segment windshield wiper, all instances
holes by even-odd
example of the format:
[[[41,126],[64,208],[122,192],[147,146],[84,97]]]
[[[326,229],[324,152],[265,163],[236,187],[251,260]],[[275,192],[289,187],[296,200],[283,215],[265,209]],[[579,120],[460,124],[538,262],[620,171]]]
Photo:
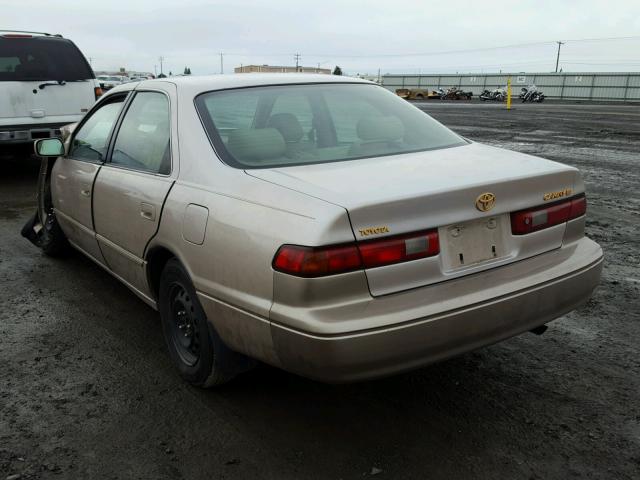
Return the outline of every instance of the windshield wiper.
[[[66,82],[64,80],[60,80],[56,82],[49,82],[40,84],[39,87],[40,90],[44,89],[46,86],[53,85],[58,85],[62,86],[66,85]]]

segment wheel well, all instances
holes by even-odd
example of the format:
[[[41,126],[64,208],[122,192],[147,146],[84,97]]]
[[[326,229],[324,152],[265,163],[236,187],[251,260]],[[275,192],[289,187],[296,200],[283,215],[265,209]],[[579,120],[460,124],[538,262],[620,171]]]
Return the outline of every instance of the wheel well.
[[[174,253],[163,247],[156,247],[151,250],[147,256],[147,276],[152,293],[157,301],[159,299],[160,278],[165,265],[170,259],[175,257]]]

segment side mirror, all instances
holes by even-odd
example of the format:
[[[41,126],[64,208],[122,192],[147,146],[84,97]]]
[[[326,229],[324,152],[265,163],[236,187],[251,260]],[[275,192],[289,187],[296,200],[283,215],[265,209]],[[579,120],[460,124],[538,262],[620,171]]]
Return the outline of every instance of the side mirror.
[[[61,156],[65,154],[65,149],[63,144],[61,140],[57,138],[49,138],[45,139],[40,139],[35,141],[34,146],[34,150],[36,155],[42,157],[56,157]]]

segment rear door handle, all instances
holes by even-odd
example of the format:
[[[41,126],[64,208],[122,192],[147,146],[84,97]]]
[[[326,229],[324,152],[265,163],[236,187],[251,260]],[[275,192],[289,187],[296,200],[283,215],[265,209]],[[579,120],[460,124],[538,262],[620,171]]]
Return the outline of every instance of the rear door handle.
[[[85,196],[86,197],[90,197],[91,195],[91,189],[87,189],[89,188],[85,189],[81,189],[80,191],[81,195]]]
[[[146,203],[141,203],[140,208],[140,215],[144,218],[148,220],[153,221],[155,220],[155,208],[153,205]]]

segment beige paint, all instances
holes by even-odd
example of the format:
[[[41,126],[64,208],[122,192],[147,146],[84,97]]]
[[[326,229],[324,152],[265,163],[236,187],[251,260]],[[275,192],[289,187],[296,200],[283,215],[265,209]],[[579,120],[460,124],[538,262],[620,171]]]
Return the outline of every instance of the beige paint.
[[[345,79],[294,74],[199,77],[143,82],[114,88],[113,93],[135,89],[159,89],[171,97],[172,173],[168,178],[106,165],[97,173],[93,212],[97,236],[112,273],[153,306],[154,300],[146,279],[149,253],[161,247],[172,252],[187,269],[210,321],[229,347],[282,368],[327,381],[355,380],[404,370],[497,341],[554,319],[585,301],[599,281],[602,253],[598,245],[584,237],[584,218],[517,238],[509,232],[507,212],[539,204],[545,192],[563,188],[585,191],[578,171],[557,163],[479,145],[370,160],[246,172],[226,166],[217,157],[202,128],[193,100],[200,92],[222,88],[302,82],[337,82]],[[356,241],[358,230],[386,226],[368,238],[452,225],[495,217],[500,220],[500,256],[471,266],[454,265],[445,249],[438,257],[317,279],[304,279],[274,272],[270,265],[278,248],[285,243],[314,246]],[[97,166],[71,167],[68,159],[61,159],[53,171],[74,179],[54,180],[54,197],[65,233],[90,245],[92,227],[86,203],[79,213],[71,200],[81,184],[97,172]],[[479,193],[493,191],[498,199],[492,212],[478,212],[473,204]],[[88,223],[81,235],[67,219],[73,215]],[[432,168],[422,171],[416,167],[426,155]],[[452,170],[454,164],[465,168]]]
[[[55,162],[52,172],[52,194],[54,207],[61,226],[71,243],[92,257],[100,263],[105,263],[95,238],[92,217],[92,192],[94,179],[101,166],[99,164],[62,157]]]

